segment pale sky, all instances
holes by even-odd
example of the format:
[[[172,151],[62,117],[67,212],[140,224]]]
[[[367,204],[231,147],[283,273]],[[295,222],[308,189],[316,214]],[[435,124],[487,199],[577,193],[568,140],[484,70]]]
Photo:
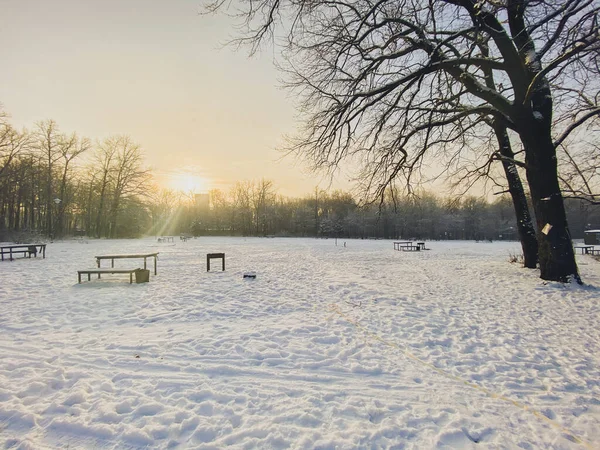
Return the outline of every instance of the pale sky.
[[[221,46],[235,33],[228,18],[220,16],[199,16],[200,0],[149,1],[145,0],[0,0],[0,99],[14,126],[32,128],[38,120],[55,119],[62,131],[100,140],[114,134],[126,134],[142,147],[149,166],[166,181],[174,173],[185,173],[208,180],[208,186],[187,177],[187,184],[197,184],[196,189],[218,188],[227,189],[236,181],[265,178],[272,180],[280,194],[298,196],[310,193],[316,185],[327,186],[318,176],[308,174],[299,162],[276,151],[285,134],[293,133],[296,127],[294,106],[288,92],[279,88],[278,75],[272,64],[272,50],[250,59],[245,51]],[[343,176],[332,187],[350,188]]]

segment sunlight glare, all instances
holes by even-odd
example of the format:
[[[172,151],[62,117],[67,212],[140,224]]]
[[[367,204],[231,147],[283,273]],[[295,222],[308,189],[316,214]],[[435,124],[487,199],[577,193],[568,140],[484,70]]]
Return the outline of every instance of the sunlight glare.
[[[209,187],[209,183],[207,179],[201,176],[185,172],[178,172],[171,175],[168,183],[168,187],[174,190],[186,193],[192,192],[195,193],[203,193],[208,192]]]

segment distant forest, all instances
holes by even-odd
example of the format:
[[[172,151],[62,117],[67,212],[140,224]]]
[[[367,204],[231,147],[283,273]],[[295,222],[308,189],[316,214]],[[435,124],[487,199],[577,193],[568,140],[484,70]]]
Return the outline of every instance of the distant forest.
[[[62,133],[54,121],[39,122],[33,131],[13,129],[5,115],[0,115],[0,240],[49,239],[79,236],[102,238],[123,238],[170,235],[299,236],[359,238],[482,239],[517,239],[513,206],[509,196],[502,195],[492,202],[473,196],[443,198],[424,191],[408,196],[390,195],[380,204],[362,205],[348,192],[317,190],[301,198],[282,197],[270,180],[239,181],[227,192],[215,189],[204,195],[171,191],[157,186],[150,171],[145,166],[141,149],[128,136],[115,136],[96,143],[76,135]],[[584,229],[600,227],[600,208],[583,201],[566,199],[566,204],[572,238],[582,238]]]

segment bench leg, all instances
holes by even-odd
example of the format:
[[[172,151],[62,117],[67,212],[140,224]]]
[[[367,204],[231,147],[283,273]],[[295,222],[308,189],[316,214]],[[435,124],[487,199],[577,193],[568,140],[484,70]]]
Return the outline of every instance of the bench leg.
[[[210,259],[207,255],[207,272],[211,271],[210,270]]]
[[[148,258],[144,257],[144,270],[148,269],[147,268],[146,263],[147,262],[146,259]]]
[[[88,275],[88,281],[91,281],[91,274],[90,273],[86,274]]]
[[[157,274],[157,256],[154,256],[154,272],[156,276]]]
[[[225,271],[225,257],[223,257],[222,260],[222,270]]]
[[[78,273],[78,283],[81,284],[81,273]]]
[[[130,284],[132,284],[132,278],[133,274],[131,272],[130,274]]]
[[[101,275],[102,274],[98,273],[98,279],[101,279]]]

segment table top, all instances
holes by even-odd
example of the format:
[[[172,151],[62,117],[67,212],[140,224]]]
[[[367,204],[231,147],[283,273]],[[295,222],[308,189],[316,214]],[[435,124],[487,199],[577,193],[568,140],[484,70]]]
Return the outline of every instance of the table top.
[[[149,257],[153,256],[155,257],[160,253],[158,252],[154,252],[156,253],[138,254],[127,254],[111,255],[107,255],[95,256],[96,259],[111,259],[130,258],[136,258]]]
[[[103,268],[99,269],[97,268],[91,268],[93,269],[78,270],[78,273],[130,273],[134,272],[139,269],[125,269]]]
[[[581,244],[579,245],[575,245],[574,248],[592,248],[595,246],[593,245],[589,245]]]
[[[47,244],[32,243],[30,244],[18,244],[4,245],[0,245],[0,248],[6,249],[15,248],[27,248],[33,246],[45,247],[46,245]]]

